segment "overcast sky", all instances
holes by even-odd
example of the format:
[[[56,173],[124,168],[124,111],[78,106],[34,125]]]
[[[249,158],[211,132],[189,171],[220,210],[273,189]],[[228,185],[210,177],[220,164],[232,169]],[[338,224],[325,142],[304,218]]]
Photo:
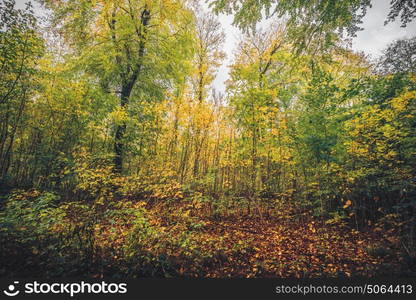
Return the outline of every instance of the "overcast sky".
[[[372,8],[369,8],[365,17],[364,17],[362,26],[364,30],[359,32],[353,42],[353,49],[356,51],[363,51],[373,57],[377,57],[388,44],[394,40],[409,37],[416,36],[416,20],[409,24],[408,23],[406,28],[402,28],[399,21],[384,26],[384,22],[388,14],[390,6],[390,0],[372,0]],[[219,20],[226,34],[226,40],[224,46],[224,50],[227,54],[227,58],[219,69],[215,80],[213,84],[214,88],[219,91],[224,92],[225,88],[224,81],[228,79],[228,66],[232,60],[233,52],[238,41],[240,33],[238,29],[232,25],[233,17],[228,15],[220,15]],[[17,7],[23,7],[27,0],[16,0]],[[268,21],[264,21],[261,26],[267,26]],[[203,2],[202,6],[207,9],[207,5]]]

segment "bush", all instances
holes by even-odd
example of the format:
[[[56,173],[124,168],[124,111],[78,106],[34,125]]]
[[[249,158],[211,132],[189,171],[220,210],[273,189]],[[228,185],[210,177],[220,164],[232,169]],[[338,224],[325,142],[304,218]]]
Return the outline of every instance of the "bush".
[[[60,203],[60,197],[53,193],[34,190],[25,191],[17,190],[11,193],[7,199],[4,208],[0,213],[0,244],[1,250],[0,259],[4,268],[1,272],[15,272],[19,275],[32,269],[31,275],[39,273],[48,276],[59,276],[70,270],[75,274],[83,267],[87,268],[92,263],[95,244],[94,228],[96,221],[96,215],[91,206],[76,202]]]

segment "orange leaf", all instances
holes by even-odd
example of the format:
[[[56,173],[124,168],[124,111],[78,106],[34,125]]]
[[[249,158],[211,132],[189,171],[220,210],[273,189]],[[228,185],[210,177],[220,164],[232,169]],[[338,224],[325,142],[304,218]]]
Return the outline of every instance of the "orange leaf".
[[[349,200],[348,199],[343,207],[345,209],[352,205],[352,202]]]

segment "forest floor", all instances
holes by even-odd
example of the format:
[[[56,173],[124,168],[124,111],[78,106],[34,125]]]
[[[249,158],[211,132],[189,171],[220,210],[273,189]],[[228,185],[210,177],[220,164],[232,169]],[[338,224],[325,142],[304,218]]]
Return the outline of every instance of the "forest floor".
[[[4,249],[1,273],[23,276],[45,275],[52,277],[90,276],[95,278],[112,277],[196,277],[213,278],[236,277],[292,277],[296,278],[349,277],[406,277],[415,275],[415,266],[400,249],[399,239],[375,226],[358,231],[346,223],[338,222],[329,224],[321,218],[311,216],[309,212],[287,207],[274,210],[273,214],[266,217],[244,216],[240,213],[210,216],[207,212],[207,207],[199,207],[192,203],[183,200],[179,202],[157,202],[151,205],[142,201],[121,201],[108,207],[101,207],[102,217],[91,225],[93,231],[86,235],[86,218],[78,208],[67,209],[64,220],[48,228],[50,236],[44,240],[37,238],[32,246],[12,244]]]
[[[288,207],[266,218],[232,215],[217,217],[208,217],[198,209],[189,204],[181,207],[171,207],[166,212],[166,206],[148,208],[150,223],[158,232],[156,242],[147,244],[142,251],[151,253],[152,261],[160,261],[162,257],[166,262],[165,266],[161,265],[162,273],[158,274],[167,277],[185,276],[190,277],[293,277],[297,278],[322,277],[334,277],[413,276],[408,263],[399,249],[397,238],[376,227],[369,227],[364,231],[358,231],[343,223],[327,224],[322,219],[310,216],[308,212],[299,213],[295,208]],[[127,229],[119,227],[119,237]],[[119,243],[126,243],[121,237]]]

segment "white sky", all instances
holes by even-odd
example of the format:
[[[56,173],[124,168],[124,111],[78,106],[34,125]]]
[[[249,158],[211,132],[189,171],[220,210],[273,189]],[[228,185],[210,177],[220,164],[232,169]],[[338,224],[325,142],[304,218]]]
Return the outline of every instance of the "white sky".
[[[407,37],[408,38],[416,35],[416,20],[408,24],[406,28],[402,28],[399,21],[384,26],[384,22],[388,14],[390,6],[390,0],[372,0],[372,8],[369,8],[361,26],[365,29],[359,32],[353,40],[352,48],[356,51],[361,51],[374,57],[376,57],[381,54],[381,50],[385,48],[388,44],[394,40]],[[233,52],[237,44],[240,35],[240,31],[232,25],[233,16],[221,14],[219,20],[226,35],[226,38],[223,49],[227,55],[227,57],[217,73],[216,79],[214,80],[213,87],[218,91],[225,92],[225,82],[228,78],[228,66],[231,62],[233,57]],[[17,6],[22,8],[28,0],[16,0]],[[203,8],[207,8],[206,0],[200,0]],[[269,22],[262,21],[262,27]]]
[[[356,38],[353,41],[353,49],[357,51],[362,51],[375,57],[381,54],[381,51],[392,41],[399,39],[412,37],[416,35],[416,21],[407,24],[405,28],[400,27],[400,20],[396,20],[396,22],[384,26],[384,22],[388,14],[390,7],[390,0],[379,0],[375,1],[373,0],[372,3],[373,7],[369,9],[367,15],[364,17],[362,26],[364,30],[358,33]]]

